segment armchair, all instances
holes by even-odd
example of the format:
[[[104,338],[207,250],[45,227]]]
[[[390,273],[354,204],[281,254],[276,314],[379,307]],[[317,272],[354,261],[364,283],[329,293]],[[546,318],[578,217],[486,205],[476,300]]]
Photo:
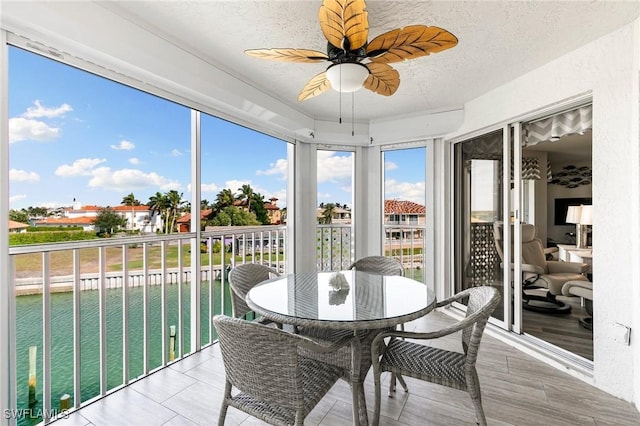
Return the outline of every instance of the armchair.
[[[556,295],[562,295],[562,286],[569,281],[588,281],[585,275],[588,269],[588,265],[584,263],[547,260],[545,249],[540,239],[536,237],[536,229],[534,225],[528,224],[521,224],[522,246],[522,276],[523,308],[532,311],[559,314],[567,314],[571,312],[571,306],[556,299]],[[494,223],[494,239],[497,251],[502,261],[504,262],[502,223]],[[526,291],[539,288],[545,288],[549,291],[544,295],[528,294]]]
[[[480,387],[476,367],[476,361],[483,332],[490,316],[500,302],[500,296],[496,288],[488,286],[481,286],[467,289],[437,304],[437,307],[444,307],[456,302],[462,302],[467,299],[466,318],[444,329],[431,332],[411,332],[390,330],[378,334],[371,345],[375,390],[375,404],[373,424],[377,426],[379,422],[381,398],[381,372],[385,371],[469,392],[473,403],[478,424],[483,425],[487,424],[482,405]],[[450,351],[416,342],[420,340],[441,338],[461,331],[462,352]],[[385,348],[382,344],[387,336],[391,338]]]
[[[229,273],[229,281],[231,292],[232,316],[236,318],[244,317],[248,313],[252,311],[246,303],[246,295],[254,286],[261,282],[280,275],[276,270],[264,265],[247,263],[239,265],[232,269]],[[260,318],[258,322],[267,322]],[[280,328],[282,328],[282,324],[275,324]]]
[[[354,354],[350,368],[350,373],[355,381],[360,375],[360,342],[356,337],[350,336],[331,344],[322,344],[305,337],[260,324],[226,316],[218,315],[212,319],[219,335],[219,343],[226,374],[225,389],[218,425],[224,425],[227,411],[230,406],[245,412],[270,424],[279,425],[303,425],[304,419],[343,374],[341,368],[301,355],[301,349],[311,352],[330,354],[343,347],[350,347],[350,352]],[[354,398],[354,420],[358,419],[358,399]]]

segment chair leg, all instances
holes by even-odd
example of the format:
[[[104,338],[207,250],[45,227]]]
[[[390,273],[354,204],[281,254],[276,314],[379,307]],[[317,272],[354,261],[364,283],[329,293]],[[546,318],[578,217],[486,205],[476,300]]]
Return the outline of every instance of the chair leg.
[[[481,426],[486,426],[487,424],[485,414],[482,405],[481,394],[479,382],[478,377],[476,371],[467,376],[467,387],[475,409],[477,423]]]
[[[359,424],[359,393],[360,391],[358,382],[350,381],[350,385],[352,393],[352,412],[353,424],[355,425]]]
[[[220,413],[218,422],[218,426],[224,426],[226,415],[228,409],[228,405],[226,402],[226,398],[223,402]]]
[[[372,422],[372,426],[378,426],[379,422],[380,415],[381,395],[380,370],[374,367],[374,379],[375,397],[374,414]]]
[[[407,392],[409,391],[409,390],[407,385],[402,375],[398,374],[397,373],[396,377],[398,381],[401,385],[406,393]]]
[[[393,397],[396,390],[396,382],[397,378],[395,373],[390,373],[390,377],[389,390],[388,397],[391,398]]]
[[[228,398],[230,398],[231,394],[231,387],[232,387],[231,383],[227,380],[225,386],[225,390],[221,408],[218,422],[218,426],[224,426],[227,411],[229,406],[228,403]]]

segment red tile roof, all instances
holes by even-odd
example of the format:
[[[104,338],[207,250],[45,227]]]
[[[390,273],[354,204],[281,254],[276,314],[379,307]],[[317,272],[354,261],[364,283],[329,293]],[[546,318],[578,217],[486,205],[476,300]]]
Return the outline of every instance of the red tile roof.
[[[9,229],[22,229],[27,228],[31,225],[23,223],[11,220],[9,220]]]
[[[191,215],[192,214],[188,213],[180,217],[177,221],[177,223],[190,223],[191,219]],[[211,214],[212,213],[212,209],[204,209],[206,210],[201,210],[200,215],[201,220],[205,218]]]
[[[425,214],[426,210],[425,206],[415,203],[411,201],[389,200],[385,200],[384,211],[385,214]]]
[[[35,225],[84,225],[93,224],[96,218],[87,216],[80,216],[82,217],[70,218],[46,218],[42,220],[35,222]]]

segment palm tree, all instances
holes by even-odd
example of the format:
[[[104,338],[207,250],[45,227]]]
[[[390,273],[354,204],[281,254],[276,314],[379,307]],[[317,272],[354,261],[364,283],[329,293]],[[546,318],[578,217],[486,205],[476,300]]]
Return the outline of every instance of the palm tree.
[[[246,200],[247,204],[247,210],[251,212],[251,203],[253,196],[254,192],[250,185],[246,184],[244,184],[237,190],[240,191],[240,195],[238,197],[239,200]]]
[[[225,207],[232,206],[234,203],[235,199],[234,195],[229,188],[225,188],[217,194],[215,205],[215,210],[219,212],[220,211],[224,210]]]
[[[324,209],[322,216],[323,222],[325,224],[331,224],[336,205],[332,203],[329,203],[325,204]]]
[[[183,193],[179,193],[175,190],[171,190],[166,193],[167,203],[168,217],[171,219],[167,220],[170,222],[169,232],[173,232],[179,214],[182,206],[184,204],[184,200],[182,199]]]
[[[161,216],[163,232],[167,233],[167,213],[168,201],[166,196],[160,192],[156,192],[156,194],[150,197],[147,204],[152,214],[155,213],[159,213]]]
[[[138,200],[132,192],[124,197],[123,198],[121,202],[122,205],[129,206],[131,207],[131,215],[130,228],[132,231],[134,227],[135,217],[134,206],[138,206],[142,203]]]

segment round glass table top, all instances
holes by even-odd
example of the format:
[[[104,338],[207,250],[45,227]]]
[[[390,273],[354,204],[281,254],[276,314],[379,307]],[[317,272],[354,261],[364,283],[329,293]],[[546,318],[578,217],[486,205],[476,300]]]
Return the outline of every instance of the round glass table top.
[[[371,274],[354,270],[336,272],[307,272],[277,277],[259,284],[247,293],[247,304],[257,313],[272,320],[289,324],[341,329],[365,329],[391,327],[421,317],[434,308],[436,300],[435,294],[423,283],[401,276],[388,276]]]

